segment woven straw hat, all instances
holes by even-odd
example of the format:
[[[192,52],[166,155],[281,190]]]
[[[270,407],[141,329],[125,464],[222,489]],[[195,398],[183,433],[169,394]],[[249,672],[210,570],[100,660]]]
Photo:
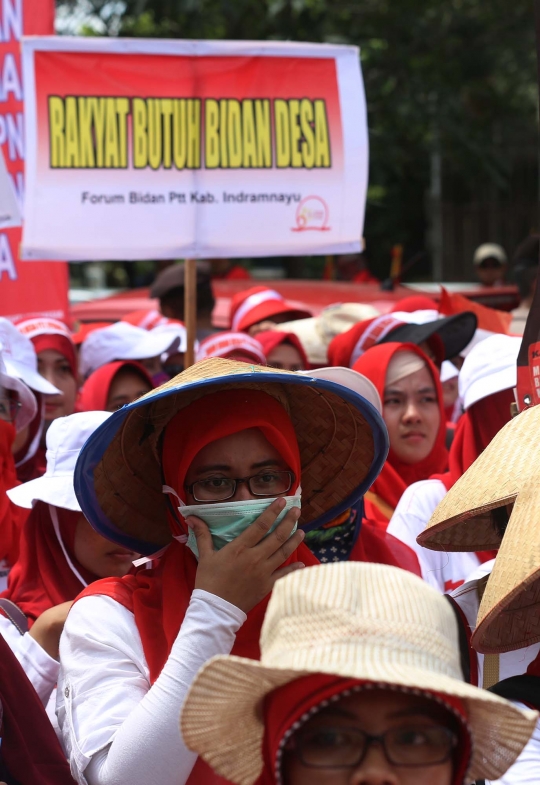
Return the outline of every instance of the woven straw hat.
[[[448,492],[434,512],[426,528],[417,538],[419,544],[429,549],[443,551],[480,551],[500,548],[501,539],[493,523],[492,510],[514,501],[518,493],[537,472],[540,459],[540,443],[538,436],[540,429],[540,405],[525,410],[502,428],[483,452]]]
[[[535,726],[536,712],[522,711],[500,697],[465,683],[461,674],[457,625],[450,605],[433,589],[409,572],[380,564],[343,562],[312,567],[286,577],[275,584],[261,632],[261,662],[229,655],[213,657],[199,672],[190,689],[181,716],[181,732],[186,745],[200,755],[222,776],[239,785],[252,785],[261,773],[263,726],[261,714],[262,699],[274,689],[311,673],[330,674],[384,685],[405,687],[461,698],[465,703],[472,740],[472,757],[467,780],[499,778],[517,758]]]
[[[75,471],[74,482],[77,498],[86,517],[97,531],[109,539],[146,555],[154,553],[171,541],[160,461],[160,438],[169,421],[180,411],[197,399],[220,390],[239,389],[261,390],[278,399],[288,412],[297,435],[302,463],[302,508],[301,525],[316,521],[321,524],[331,520],[353,504],[370,486],[382,468],[388,451],[388,437],[383,420],[372,404],[354,390],[330,380],[218,358],[208,358],[189,368],[170,381],[116,412],[91,436],[81,452]]]
[[[529,478],[520,490],[514,507],[492,571],[486,586],[479,609],[476,629],[471,642],[478,651],[488,654],[506,652],[525,647],[540,641],[540,619],[538,611],[540,604],[540,533],[538,525],[538,511],[540,507],[540,487],[537,475]]]

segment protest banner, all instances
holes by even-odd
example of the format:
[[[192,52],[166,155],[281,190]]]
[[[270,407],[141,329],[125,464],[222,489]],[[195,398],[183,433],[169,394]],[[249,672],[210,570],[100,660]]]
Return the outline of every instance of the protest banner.
[[[23,111],[23,90],[20,51],[20,43],[23,33],[28,35],[47,34],[53,32],[54,12],[54,0],[0,0],[0,142],[7,171],[13,190],[20,206],[23,200],[25,185],[24,175],[25,157]],[[19,256],[21,237],[21,228],[11,228],[0,231],[0,315],[15,318],[26,315],[45,315],[62,319],[66,318],[68,303],[68,272],[66,263],[42,262],[30,265],[21,262]],[[6,203],[1,198],[6,184],[0,184],[0,213],[4,216]],[[0,229],[12,225],[20,224],[20,220],[0,221]]]
[[[366,112],[358,49],[354,47],[293,43],[59,38],[26,39],[23,44],[23,64],[27,106],[26,122],[28,183],[22,253],[24,259],[55,258],[78,260],[226,257],[346,253],[360,251],[367,182],[367,141]]]

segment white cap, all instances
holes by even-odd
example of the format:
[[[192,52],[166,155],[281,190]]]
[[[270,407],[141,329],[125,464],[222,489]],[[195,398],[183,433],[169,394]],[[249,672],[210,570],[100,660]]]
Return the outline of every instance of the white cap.
[[[479,400],[503,390],[516,387],[517,381],[517,357],[521,344],[522,336],[512,336],[501,334],[493,334],[474,347],[465,359],[459,375],[459,393],[466,410]]]
[[[178,331],[163,331],[159,328],[148,331],[125,322],[120,321],[107,327],[91,332],[81,346],[80,359],[80,371],[83,377],[87,376],[98,368],[107,363],[118,360],[140,360],[160,356],[167,351],[172,352],[178,349],[180,342]]]
[[[459,371],[457,367],[449,360],[445,360],[442,364],[440,374],[440,379],[441,383],[444,383],[459,376]]]
[[[477,248],[474,254],[473,261],[473,265],[480,265],[485,260],[489,258],[493,258],[499,261],[500,264],[506,264],[507,260],[507,256],[505,251],[499,244],[491,243],[484,243]]]
[[[72,335],[67,326],[62,321],[47,317],[34,317],[17,323],[17,327],[18,331],[30,339],[37,336],[46,334],[49,335],[61,335],[72,341]]]
[[[57,395],[62,392],[40,375],[37,369],[37,356],[33,345],[30,339],[20,333],[18,329],[6,318],[0,318],[0,341],[2,354],[8,375],[19,378],[30,388],[44,394]]]
[[[74,511],[81,511],[74,491],[73,478],[75,467],[80,451],[91,434],[111,415],[107,412],[91,411],[58,418],[51,423],[46,435],[47,453],[46,451],[47,467],[44,475],[7,491],[7,495],[15,505],[25,508],[31,508],[36,500],[49,504]]]
[[[184,325],[176,322],[171,322],[160,324],[149,330],[150,334],[166,336],[166,335],[170,336],[172,342],[174,338],[178,338],[178,345],[170,347],[163,353],[167,356],[176,353],[185,353],[187,346],[187,331]],[[198,347],[198,343],[196,340],[195,345],[195,351]]]
[[[0,344],[0,386],[16,393],[17,394],[20,405],[16,415],[14,425],[17,432],[21,431],[33,420],[37,413],[37,402],[35,397],[30,388],[16,377],[9,374],[4,363],[2,349]]]
[[[333,367],[325,367],[312,370],[296,372],[310,378],[320,379],[339,384],[351,390],[360,395],[365,399],[382,415],[382,403],[378,392],[374,384],[365,376],[349,368],[341,366],[335,366]]]

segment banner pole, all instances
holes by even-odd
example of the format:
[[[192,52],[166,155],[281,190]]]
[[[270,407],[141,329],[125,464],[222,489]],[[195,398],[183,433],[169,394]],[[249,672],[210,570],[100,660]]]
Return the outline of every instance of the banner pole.
[[[197,290],[196,287],[196,259],[186,259],[184,271],[185,272],[184,285],[184,316],[187,335],[187,341],[184,364],[184,367],[187,368],[194,364],[194,348],[196,337]]]

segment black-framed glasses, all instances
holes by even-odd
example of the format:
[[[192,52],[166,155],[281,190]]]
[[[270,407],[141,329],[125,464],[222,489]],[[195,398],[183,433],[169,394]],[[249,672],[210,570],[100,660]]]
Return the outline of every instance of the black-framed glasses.
[[[411,725],[391,729],[380,735],[371,735],[359,729],[346,727],[318,727],[301,731],[294,735],[287,745],[287,749],[293,752],[306,767],[317,768],[355,768],[361,764],[371,744],[380,744],[388,762],[394,766],[411,767],[425,767],[444,763],[449,759],[457,743],[457,736],[447,728],[440,726]]]
[[[242,478],[232,478],[217,476],[210,477],[197,481],[186,487],[186,489],[196,501],[205,502],[213,502],[226,501],[235,495],[239,483],[246,483],[252,495],[259,497],[268,497],[277,496],[290,490],[294,481],[294,474],[290,471],[277,471],[267,470],[258,474]]]
[[[9,397],[0,397],[0,420],[13,423],[15,421],[18,412],[22,405],[18,398],[9,396]]]

